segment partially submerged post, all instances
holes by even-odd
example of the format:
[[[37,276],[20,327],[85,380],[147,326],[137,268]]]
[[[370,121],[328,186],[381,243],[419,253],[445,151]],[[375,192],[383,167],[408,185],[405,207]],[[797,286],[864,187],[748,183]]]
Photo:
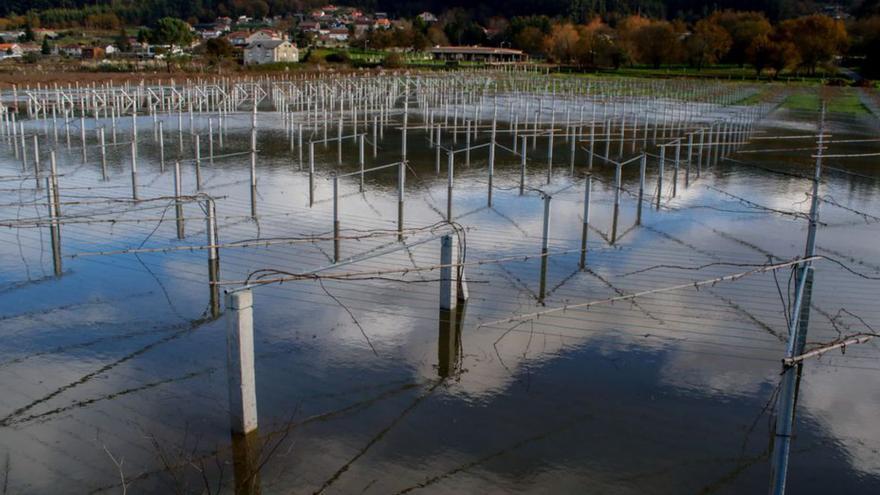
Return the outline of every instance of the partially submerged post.
[[[464,261],[465,257],[457,241],[457,235],[448,234],[441,237],[440,276],[440,285],[439,306],[441,310],[453,310],[459,302],[467,301],[468,296],[467,286],[464,278]]]
[[[254,362],[253,325],[253,300],[252,289],[248,288],[226,293],[227,327],[227,364],[230,426],[234,433],[246,434],[257,429],[257,417]]]
[[[209,299],[212,317],[216,318],[220,315],[219,296],[219,287],[217,283],[219,280],[219,253],[216,217],[216,206],[213,198],[209,198],[205,201],[206,211],[206,230],[208,246],[209,284]]]

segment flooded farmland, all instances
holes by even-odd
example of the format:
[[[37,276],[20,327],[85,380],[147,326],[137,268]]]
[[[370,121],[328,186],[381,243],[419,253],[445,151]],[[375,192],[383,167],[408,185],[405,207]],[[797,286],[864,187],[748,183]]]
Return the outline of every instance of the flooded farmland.
[[[876,91],[741,83],[613,78],[561,78],[541,73],[485,72],[194,81],[162,85],[15,88],[0,92],[0,390],[0,464],[7,493],[760,493],[781,480],[790,494],[875,493],[880,489],[880,370],[878,350],[880,257],[880,124]],[[833,103],[846,90],[859,97],[864,112],[837,112]],[[816,109],[793,108],[785,103],[795,92],[815,95]]]

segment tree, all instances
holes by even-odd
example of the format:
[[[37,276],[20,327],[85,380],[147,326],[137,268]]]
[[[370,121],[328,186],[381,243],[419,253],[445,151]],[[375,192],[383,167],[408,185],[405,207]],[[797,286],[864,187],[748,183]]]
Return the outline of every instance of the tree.
[[[852,55],[862,57],[861,72],[863,76],[871,78],[880,78],[880,15],[876,15],[867,18],[858,20],[851,24],[849,31],[852,42],[852,46],[849,52]]]
[[[160,19],[157,23],[157,27],[151,32],[150,41],[155,44],[184,46],[190,44],[193,38],[190,26],[185,22],[175,18],[167,17]]]
[[[385,68],[394,69],[404,67],[405,63],[403,56],[397,52],[393,52],[386,55],[384,59],[382,64]]]
[[[658,69],[662,64],[667,64],[675,61],[678,51],[678,38],[670,23],[663,21],[657,21],[641,28],[636,31],[634,39],[639,61],[643,63],[651,65],[654,69]]]
[[[532,55],[534,55],[542,53],[544,34],[540,29],[532,26],[528,26],[521,30],[514,38],[514,44],[522,50]]]
[[[544,49],[550,59],[558,63],[573,63],[576,57],[576,53],[580,39],[578,31],[572,24],[568,23],[554,25],[550,34],[544,38]]]
[[[685,46],[689,62],[698,69],[702,69],[705,65],[717,63],[721,57],[725,55],[731,47],[732,41],[731,37],[725,29],[708,19],[704,19],[697,22],[693,32],[686,40]]]
[[[777,76],[784,70],[797,65],[799,61],[798,51],[795,45],[778,32],[774,32],[768,35],[764,35],[760,36],[754,40],[747,50],[747,59],[754,67],[758,76],[766,68],[770,68],[774,70],[774,75]]]
[[[42,42],[41,49],[41,54],[44,55],[50,55],[52,51],[49,41],[48,37],[44,37]]]
[[[25,27],[24,33],[18,39],[23,42],[30,42],[35,41],[35,34],[31,26],[29,22]]]
[[[759,12],[741,12],[726,10],[714,13],[709,19],[726,30],[731,39],[731,46],[725,58],[731,62],[738,64],[741,68],[747,61],[747,51],[754,40],[770,34],[773,28],[764,14]]]
[[[814,14],[784,21],[780,25],[781,34],[796,47],[800,60],[800,64],[808,69],[811,74],[815,72],[816,67],[821,63],[830,62],[834,56],[839,55],[846,47],[848,42],[847,33],[843,22],[820,14]]]
[[[631,63],[640,59],[639,49],[637,39],[637,34],[641,29],[650,25],[652,21],[638,15],[633,15],[625,18],[617,24],[617,33],[618,45],[621,51],[621,55],[627,62]]]
[[[205,46],[206,54],[211,61],[215,63],[227,58],[231,58],[234,51],[233,47],[227,39],[220,37],[207,40]]]
[[[114,40],[114,45],[122,52],[129,52],[131,49],[131,43],[129,38],[124,28],[119,30],[119,32]]]
[[[445,46],[449,45],[449,41],[444,32],[438,26],[432,26],[427,29],[426,36],[432,46]]]

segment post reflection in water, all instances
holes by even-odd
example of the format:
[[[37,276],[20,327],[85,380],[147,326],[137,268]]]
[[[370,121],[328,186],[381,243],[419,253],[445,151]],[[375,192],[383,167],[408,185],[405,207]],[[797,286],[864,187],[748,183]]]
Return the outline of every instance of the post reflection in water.
[[[259,472],[260,464],[260,443],[259,430],[253,430],[246,434],[231,432],[235,491],[235,495],[259,495],[261,492]]]
[[[466,306],[466,302],[460,301],[456,308],[449,310],[439,309],[438,356],[438,376],[441,378],[448,378],[456,373],[460,370],[461,350],[461,336],[462,328]]]
[[[209,297],[210,313],[212,318],[218,318],[220,315],[220,305],[219,286],[217,283],[219,280],[219,272],[220,268],[219,263],[219,259],[215,258],[208,260],[209,284]]]

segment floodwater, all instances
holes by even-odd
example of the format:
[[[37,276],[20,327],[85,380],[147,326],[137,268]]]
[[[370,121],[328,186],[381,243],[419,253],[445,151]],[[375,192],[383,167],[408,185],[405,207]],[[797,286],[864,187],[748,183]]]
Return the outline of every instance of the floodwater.
[[[341,258],[358,260],[322,274],[358,273],[357,280],[306,279],[254,288],[255,366],[259,430],[245,439],[229,434],[225,317],[212,318],[206,250],[177,248],[207,244],[204,213],[195,202],[184,205],[185,239],[177,239],[173,202],[95,203],[99,199],[131,197],[129,147],[121,143],[108,151],[108,181],[102,181],[98,148],[90,147],[84,164],[76,130],[69,150],[62,135],[57,149],[60,195],[63,209],[61,276],[54,276],[48,227],[8,226],[46,217],[45,188],[37,190],[3,138],[0,156],[0,306],[0,460],[4,493],[761,493],[768,488],[774,407],[785,346],[791,270],[764,273],[699,288],[685,288],[508,323],[491,323],[508,317],[736,273],[803,255],[806,238],[808,210],[815,139],[778,139],[815,133],[819,114],[778,108],[757,125],[754,140],[740,151],[779,149],[775,152],[737,153],[692,175],[686,188],[682,170],[674,200],[668,164],[661,209],[644,205],[642,226],[634,226],[637,201],[622,193],[617,241],[611,246],[614,168],[595,159],[587,268],[578,270],[586,154],[579,148],[572,177],[566,138],[555,138],[553,179],[547,184],[545,137],[529,145],[526,194],[519,195],[520,157],[497,149],[492,207],[487,207],[487,149],[473,150],[469,166],[457,153],[453,212],[465,235],[468,264],[469,300],[451,314],[438,310],[438,271],[415,269],[438,264],[446,203],[446,155],[437,174],[425,132],[409,131],[404,219],[406,250],[397,239],[397,167],[366,175],[363,194],[356,175],[340,179]],[[301,273],[332,265],[333,241],[304,242],[307,236],[332,234],[332,171],[357,171],[357,142],[345,140],[339,165],[336,143],[316,144],[315,204],[308,205],[308,166],[299,162],[277,113],[259,113],[256,219],[252,218],[248,155],[208,160],[205,116],[194,118],[201,135],[203,191],[216,198],[220,242],[274,240],[273,244],[220,248],[220,281],[240,282],[261,268]],[[789,494],[880,493],[880,368],[876,341],[806,361],[800,381],[788,482]],[[822,180],[817,253],[830,258],[817,261],[808,339],[811,344],[880,327],[877,278],[880,274],[880,179],[875,158],[828,158]],[[141,116],[137,182],[141,199],[173,195],[173,159],[183,157],[183,194],[195,192],[192,139],[184,116],[183,153],[179,148],[176,117],[165,119],[166,170],[162,173],[150,118]],[[863,140],[878,137],[877,116],[828,113],[827,128],[833,140]],[[220,155],[248,150],[250,114],[232,116]],[[399,160],[400,131],[389,125],[375,158],[367,145],[367,168]],[[552,194],[547,269],[540,259],[544,203],[536,189]],[[829,143],[830,154],[878,152],[880,143]],[[623,168],[624,191],[638,190],[638,162]],[[655,200],[656,159],[649,159],[646,199]],[[621,158],[633,157],[643,148],[626,143]],[[95,145],[94,120],[87,120],[89,144]],[[129,140],[123,118],[117,142]],[[511,138],[502,132],[498,142],[509,147]],[[31,124],[49,146],[41,124]],[[483,128],[474,144],[488,142]]]

